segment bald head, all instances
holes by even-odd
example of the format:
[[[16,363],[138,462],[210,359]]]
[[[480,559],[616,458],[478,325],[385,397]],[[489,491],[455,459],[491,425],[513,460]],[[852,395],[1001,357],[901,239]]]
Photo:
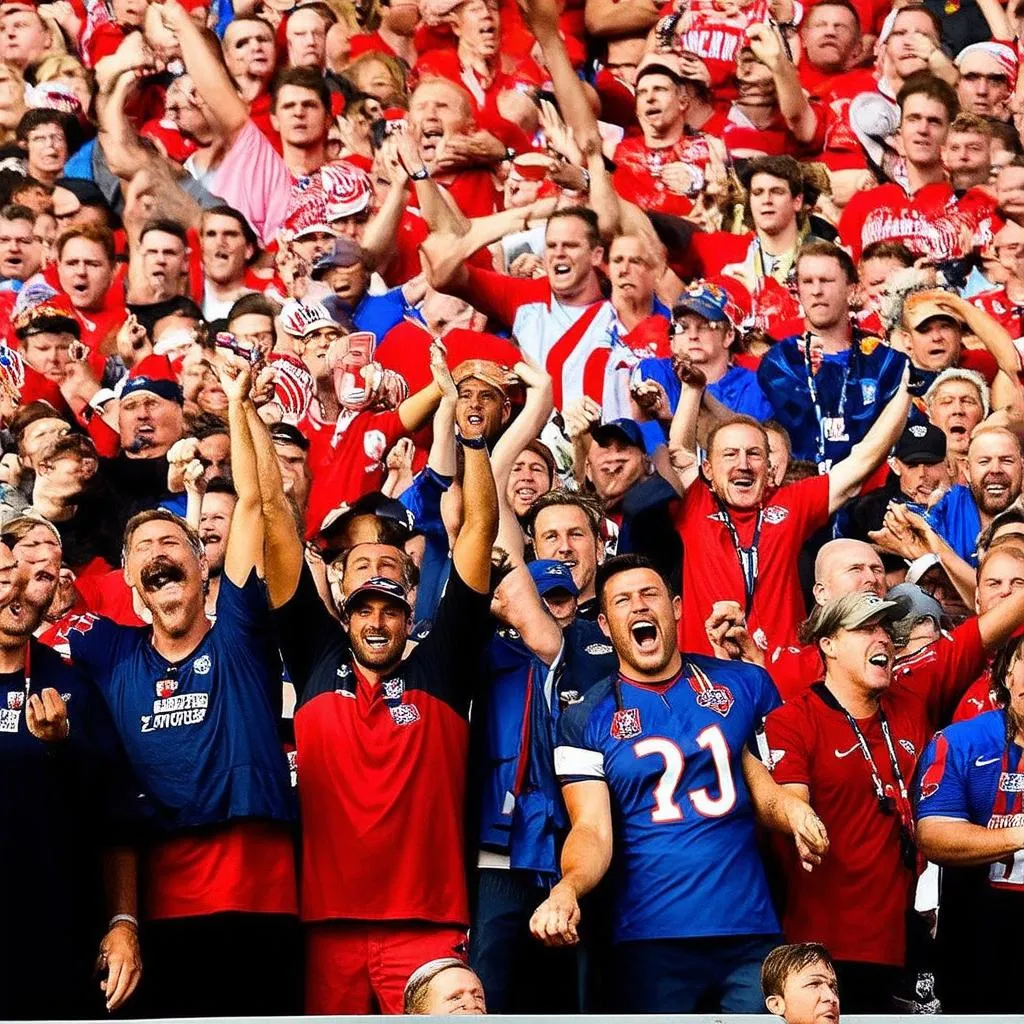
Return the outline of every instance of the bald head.
[[[813,591],[816,603],[822,605],[834,598],[857,592],[869,592],[881,597],[885,591],[885,571],[880,557],[871,545],[858,540],[840,539],[828,542],[819,550],[815,563],[815,581]]]

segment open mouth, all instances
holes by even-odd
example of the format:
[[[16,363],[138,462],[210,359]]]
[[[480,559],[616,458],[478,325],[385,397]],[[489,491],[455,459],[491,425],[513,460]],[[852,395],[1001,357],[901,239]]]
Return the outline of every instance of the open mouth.
[[[753,474],[744,473],[740,473],[733,476],[730,481],[731,485],[742,492],[748,492],[753,489],[756,481]]]
[[[521,502],[528,504],[536,500],[538,494],[535,488],[529,487],[521,487],[515,489],[514,494]]]
[[[156,592],[169,585],[184,583],[186,576],[183,568],[169,559],[161,557],[156,559],[143,568],[140,577],[144,589],[151,593]]]
[[[365,634],[363,639],[367,646],[374,650],[382,650],[386,649],[390,641],[389,637],[385,635],[371,634]]]
[[[475,413],[470,413],[467,417],[467,421],[471,426],[478,427],[483,426],[484,418],[482,415]]]
[[[552,272],[556,280],[564,281],[572,274],[572,266],[564,262],[557,262],[552,265]]]
[[[889,666],[890,662],[890,656],[886,653],[880,651],[870,656],[868,660],[871,665],[884,668]]]
[[[634,623],[630,628],[634,642],[641,653],[651,653],[656,649],[658,636],[656,627],[651,621],[641,620]]]
[[[201,536],[201,540],[204,545],[215,545],[221,542],[222,538],[219,534],[213,533],[206,533]]]

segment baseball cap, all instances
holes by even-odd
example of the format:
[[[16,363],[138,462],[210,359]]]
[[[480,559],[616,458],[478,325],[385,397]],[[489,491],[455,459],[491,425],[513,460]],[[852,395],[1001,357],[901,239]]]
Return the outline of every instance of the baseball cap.
[[[333,222],[363,211],[369,206],[372,196],[372,183],[365,171],[345,162],[336,162],[325,165],[321,170],[321,183],[325,195],[327,220]]]
[[[937,554],[930,552],[920,556],[911,562],[907,569],[905,580],[908,583],[917,584],[932,569],[941,566],[941,559]]]
[[[81,205],[92,206],[108,207],[105,195],[94,181],[82,178],[63,177],[56,180],[55,186],[72,193],[78,200]]]
[[[898,600],[887,600],[870,593],[856,592],[833,599],[823,606],[816,607],[805,623],[802,631],[808,642],[812,643],[835,634],[841,629],[856,630],[872,622],[888,623],[904,617],[906,613],[906,606]]]
[[[321,280],[328,270],[338,267],[345,268],[364,262],[365,256],[361,246],[352,239],[345,237],[339,237],[335,241],[333,250],[320,256],[313,263],[310,275],[313,280]]]
[[[542,596],[555,590],[563,590],[575,597],[580,593],[573,579],[570,568],[563,562],[551,559],[539,559],[528,563],[527,567],[539,593]]]
[[[10,536],[15,532],[23,529],[27,530],[35,526],[44,526],[50,530],[58,545],[62,547],[62,541],[58,528],[31,505],[17,511],[0,514],[0,538],[11,547],[16,541]]]
[[[886,600],[893,601],[898,601],[904,606],[905,612],[904,618],[911,617],[915,619],[928,618],[932,619],[937,625],[941,624],[944,614],[941,604],[918,585],[904,582],[890,589],[886,595]]]
[[[929,422],[922,424],[912,424],[906,427],[894,449],[894,457],[908,465],[932,465],[940,463],[945,459],[947,446],[945,433]]]
[[[641,429],[634,420],[627,418],[620,418],[596,427],[592,432],[592,438],[600,447],[607,447],[614,439],[647,452]]]
[[[372,577],[346,597],[344,608],[347,613],[367,596],[381,596],[402,604],[411,614],[412,608],[405,587],[399,582],[382,577]]]
[[[302,239],[306,234],[325,233],[334,234],[335,230],[328,222],[325,195],[321,189],[311,189],[305,195],[302,200],[286,217],[284,228],[292,239]]]
[[[76,338],[80,338],[80,326],[69,298],[62,293],[51,290],[45,284],[32,285],[33,292],[28,294],[23,303],[17,301],[11,317],[12,326],[17,337],[23,339],[35,334],[47,332],[73,334]]]
[[[905,302],[904,315],[907,322],[912,329],[917,329],[927,320],[934,317],[941,317],[954,320],[959,324],[964,323],[960,317],[940,304],[943,299],[948,298],[949,293],[936,289],[909,295]]]
[[[310,447],[310,442],[296,426],[283,422],[279,422],[270,427],[270,436],[274,443],[295,445],[304,451],[308,451]]]
[[[506,374],[500,365],[494,361],[482,359],[467,359],[457,365],[452,374],[454,383],[458,386],[464,381],[470,378],[475,378],[493,386],[504,395],[508,389],[508,384]]]
[[[986,57],[997,65],[1012,83],[1016,80],[1019,64],[1018,57],[1013,47],[1005,43],[989,40],[973,43],[960,50],[954,62],[955,66],[961,70],[968,61],[976,57]]]
[[[688,311],[696,314],[711,322],[728,322],[730,318],[728,313],[729,297],[723,288],[711,281],[699,280],[692,283],[677,299],[673,309],[673,315],[677,315],[677,311]]]
[[[334,328],[339,326],[322,303],[305,304],[294,300],[285,304],[280,313],[280,321],[285,332],[294,337],[304,338],[316,330],[329,327]]]
[[[183,404],[183,393],[166,356],[151,354],[134,367],[121,389],[119,397],[123,400],[133,394],[141,392],[147,392],[170,401]]]

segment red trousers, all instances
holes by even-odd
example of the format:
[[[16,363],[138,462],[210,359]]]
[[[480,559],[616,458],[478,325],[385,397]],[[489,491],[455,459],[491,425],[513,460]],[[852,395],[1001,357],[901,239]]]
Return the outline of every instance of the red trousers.
[[[425,963],[436,958],[456,956],[466,959],[467,936],[465,932],[455,927],[407,922],[328,922],[307,926],[305,1010],[307,1015],[402,1014],[404,988],[411,974]]]

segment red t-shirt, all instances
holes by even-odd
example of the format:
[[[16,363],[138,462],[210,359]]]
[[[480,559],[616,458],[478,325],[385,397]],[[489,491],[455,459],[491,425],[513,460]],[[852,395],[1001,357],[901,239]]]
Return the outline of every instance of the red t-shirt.
[[[707,137],[703,132],[685,134],[671,146],[655,148],[648,146],[642,136],[630,136],[621,141],[613,154],[616,167],[613,177],[613,184],[618,194],[646,210],[681,216],[689,215],[693,207],[693,198],[670,191],[661,181],[661,170],[666,164],[679,162],[704,173],[710,158],[710,152]]]
[[[1014,304],[1008,297],[1005,286],[979,293],[971,297],[969,301],[989,315],[1008,331],[1012,339],[1024,337],[1024,304]]]
[[[765,495],[758,549],[758,572],[748,624],[755,641],[765,652],[793,637],[806,612],[799,580],[794,570],[798,553],[807,538],[827,521],[829,513],[829,476],[820,475],[778,489]],[[683,612],[679,627],[680,649],[705,654],[713,653],[704,628],[715,601],[734,600],[744,607],[746,591],[738,552],[712,490],[701,478],[692,484],[674,511],[674,523],[683,543]],[[752,544],[759,515],[757,509],[728,511],[742,547],[748,548]]]
[[[957,706],[952,719],[954,723],[968,720],[986,712],[997,709],[1001,706],[996,700],[992,688],[991,670],[987,669],[984,673],[970,685]]]

